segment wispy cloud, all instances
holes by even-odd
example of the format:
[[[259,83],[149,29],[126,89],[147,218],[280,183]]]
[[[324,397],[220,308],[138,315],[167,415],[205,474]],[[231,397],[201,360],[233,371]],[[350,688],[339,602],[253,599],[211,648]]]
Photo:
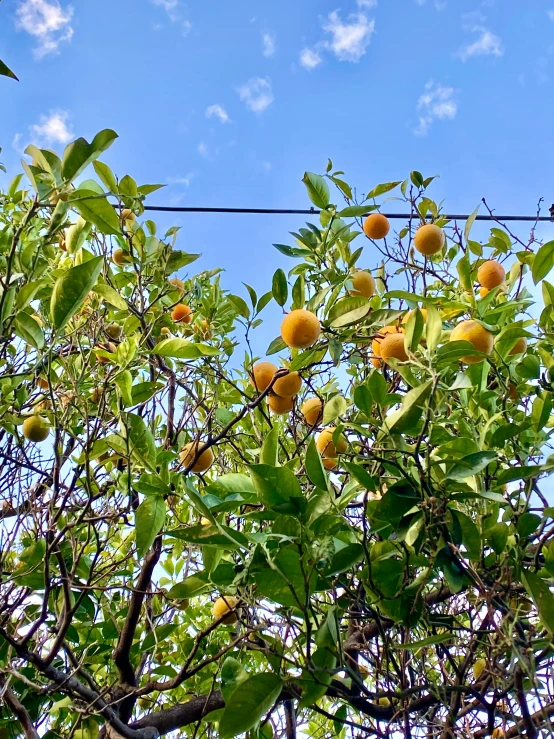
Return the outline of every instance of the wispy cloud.
[[[224,107],[218,104],[214,104],[207,108],[205,114],[207,118],[215,117],[218,118],[221,123],[230,123],[231,120],[227,112]]]
[[[307,69],[310,70],[316,67],[321,63],[322,59],[318,51],[306,48],[301,51],[300,56],[300,64]]]
[[[250,79],[243,85],[237,89],[240,100],[244,102],[250,110],[256,113],[262,113],[271,105],[274,100],[270,79],[266,78],[255,77]]]
[[[267,32],[262,34],[263,54],[266,57],[270,57],[275,53],[276,49],[276,39],[274,34],[268,33]]]
[[[28,134],[17,133],[12,142],[12,147],[22,154],[26,146],[30,143],[40,147],[47,147],[67,144],[75,135],[69,122],[70,115],[68,111],[57,109],[49,111],[48,115],[40,115],[39,122],[28,126]]]
[[[194,172],[190,172],[183,176],[167,177],[166,181],[168,185],[183,185],[188,188],[191,182],[194,177]]]
[[[550,20],[554,22],[554,9],[552,9],[547,11],[547,15],[549,19]]]
[[[413,131],[417,135],[425,135],[435,120],[454,119],[457,113],[458,106],[455,100],[455,92],[453,88],[447,87],[430,80],[425,86],[424,92],[420,97],[418,101],[417,108],[419,115],[418,127]]]
[[[33,52],[36,58],[41,58],[51,53],[58,54],[61,43],[70,41],[74,33],[71,23],[73,15],[73,9],[70,5],[64,9],[58,0],[21,0],[16,10],[15,17],[16,28],[25,31],[36,39],[37,45]]]
[[[438,11],[442,11],[447,5],[447,4],[446,0],[434,0],[433,4],[436,10]],[[426,4],[426,0],[416,0],[417,5],[422,6]]]
[[[359,8],[367,8],[376,7],[378,3],[377,0],[357,0],[357,4]]]
[[[180,26],[180,29],[183,36],[187,36],[190,32],[192,28],[192,23],[183,17],[179,0],[150,0],[153,4],[162,8],[167,13],[168,17],[171,22]]]
[[[204,158],[209,158],[210,154],[210,151],[208,145],[204,142],[203,141],[198,144],[197,150],[200,155]]]
[[[492,55],[500,58],[504,53],[502,42],[500,38],[485,27],[481,25],[474,25],[467,29],[474,33],[478,34],[477,40],[461,48],[458,53],[459,58],[465,63],[470,57]]]
[[[375,29],[375,21],[368,18],[364,12],[351,13],[344,21],[341,17],[339,11],[333,11],[325,18],[321,19],[322,29],[329,37],[318,42],[311,48],[306,47],[300,53],[300,63],[305,69],[311,70],[320,64],[322,60],[322,52],[328,52],[334,54],[339,61],[358,62],[365,53]],[[377,5],[373,0],[358,0],[359,7],[368,8]]]

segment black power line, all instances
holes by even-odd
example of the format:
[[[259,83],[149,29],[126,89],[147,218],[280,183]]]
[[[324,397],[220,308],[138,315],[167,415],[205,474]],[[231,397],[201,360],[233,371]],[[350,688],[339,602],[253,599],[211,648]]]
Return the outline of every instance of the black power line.
[[[278,215],[282,214],[309,215],[318,215],[322,212],[317,209],[283,209],[249,208],[200,207],[158,206],[150,205],[144,205],[144,211],[191,213],[220,213],[243,214],[271,214]],[[551,216],[523,215],[477,215],[475,220],[480,221],[554,222],[554,206],[551,207]],[[418,217],[418,213],[385,213],[386,218],[408,220],[409,218]],[[467,214],[458,214],[450,215],[446,214],[440,216],[452,220],[468,220],[471,216]]]

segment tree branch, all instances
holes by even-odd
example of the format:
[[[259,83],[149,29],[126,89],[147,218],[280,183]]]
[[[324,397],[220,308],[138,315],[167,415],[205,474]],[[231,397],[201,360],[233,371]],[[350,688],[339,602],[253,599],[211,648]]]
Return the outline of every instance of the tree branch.
[[[26,738],[27,739],[39,739],[39,736],[34,726],[27,710],[9,686],[4,677],[0,677],[0,685],[3,697],[5,703],[20,723]]]

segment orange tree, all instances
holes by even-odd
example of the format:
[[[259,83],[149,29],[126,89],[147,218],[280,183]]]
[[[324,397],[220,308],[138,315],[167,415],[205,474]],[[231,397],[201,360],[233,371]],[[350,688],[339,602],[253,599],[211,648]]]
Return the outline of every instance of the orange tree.
[[[99,158],[117,136],[110,130],[70,143],[60,159],[53,151],[28,147],[31,162],[0,195],[0,476],[1,512],[0,653],[1,736],[150,739],[175,732],[191,737],[419,737],[550,736],[554,701],[552,678],[554,509],[547,505],[552,406],[554,287],[544,279],[553,263],[554,243],[521,236],[496,222],[484,244],[471,237],[473,216],[462,231],[427,194],[431,180],[414,171],[406,181],[380,184],[358,201],[339,171],[304,175],[308,196],[321,211],[319,222],[298,230],[291,245],[276,245],[293,269],[277,269],[269,293],[227,291],[216,268],[190,277],[184,269],[199,256],[177,249],[178,228],[161,233],[144,213],[143,199],[158,186],[137,184],[128,174],[119,180]],[[280,336],[269,343],[266,357],[255,357],[249,346],[276,302],[285,312]],[[394,190],[411,217],[396,230],[378,211],[382,196]],[[96,178],[82,174],[92,163]]]

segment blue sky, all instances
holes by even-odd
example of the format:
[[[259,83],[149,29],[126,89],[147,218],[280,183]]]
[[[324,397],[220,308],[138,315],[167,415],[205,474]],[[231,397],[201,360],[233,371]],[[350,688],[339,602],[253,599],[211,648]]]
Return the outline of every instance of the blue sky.
[[[72,6],[63,0],[12,0],[0,4],[0,57],[20,76],[19,84],[0,77],[0,158],[11,176],[17,172],[22,149],[31,141],[59,150],[74,136],[92,137],[100,128],[113,127],[121,136],[104,158],[120,176],[128,172],[140,182],[165,182],[169,187],[151,196],[149,203],[200,206],[304,207],[309,206],[301,180],[304,170],[323,171],[328,156],[363,193],[381,181],[401,179],[412,169],[441,176],[430,194],[439,200],[445,197],[449,211],[472,211],[483,195],[500,212],[534,212],[539,197],[554,202],[554,0],[521,3],[510,0],[280,0],[276,2],[213,0],[80,0]],[[188,215],[157,218],[162,225],[181,224],[180,248],[204,253],[199,268],[225,267],[224,284],[236,290],[241,280],[251,283],[260,293],[268,289],[274,268],[294,266],[271,247],[273,242],[292,243],[287,232],[302,226],[301,217]],[[360,266],[374,267],[378,261],[368,248]]]

